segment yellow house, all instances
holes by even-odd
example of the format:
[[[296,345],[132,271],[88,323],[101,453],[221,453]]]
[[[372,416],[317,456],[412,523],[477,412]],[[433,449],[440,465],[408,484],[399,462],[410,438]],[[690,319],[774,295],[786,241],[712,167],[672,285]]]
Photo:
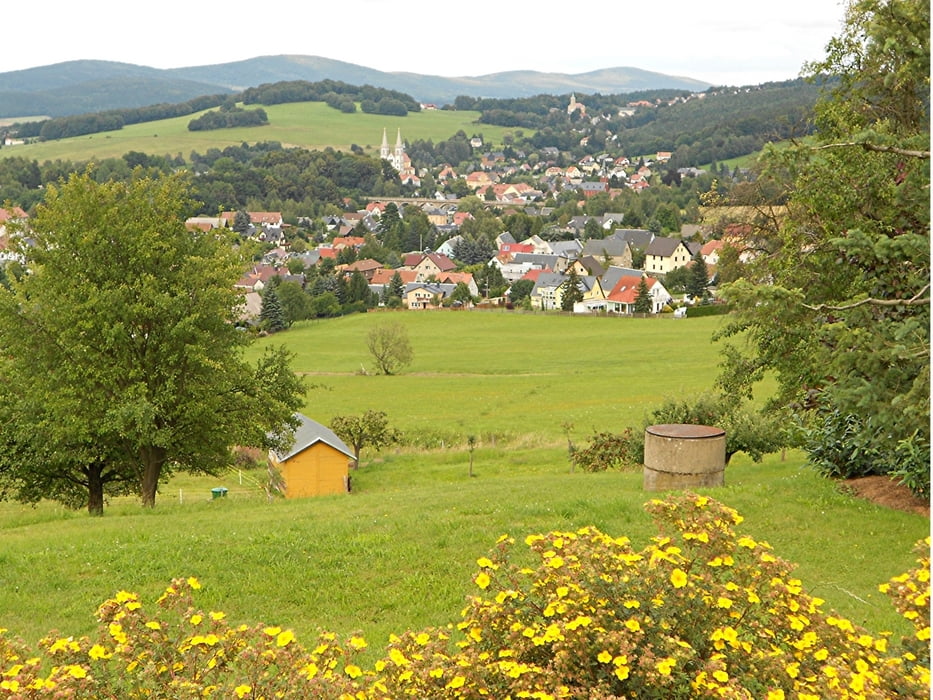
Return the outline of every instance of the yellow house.
[[[272,465],[280,470],[284,481],[286,498],[296,498],[350,492],[349,463],[353,458],[353,453],[333,431],[301,414],[296,414],[301,423],[295,433],[293,445],[284,453],[269,452],[269,458]]]

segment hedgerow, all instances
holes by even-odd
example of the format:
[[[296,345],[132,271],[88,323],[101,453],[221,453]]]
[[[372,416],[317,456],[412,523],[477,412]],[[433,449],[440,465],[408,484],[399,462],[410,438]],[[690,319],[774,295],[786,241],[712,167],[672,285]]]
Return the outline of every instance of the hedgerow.
[[[893,640],[890,633],[873,634],[828,610],[792,574],[792,565],[776,556],[768,545],[734,529],[743,521],[739,513],[705,496],[687,494],[649,502],[646,507],[659,525],[659,534],[639,551],[624,537],[612,537],[592,527],[525,538],[529,552],[516,552],[513,537],[502,536],[489,556],[478,559],[474,582],[480,592],[469,598],[458,624],[392,636],[383,657],[365,670],[358,661],[367,642],[358,634],[341,641],[326,631],[310,646],[302,646],[290,630],[267,626],[231,626],[222,612],[198,610],[192,601],[200,583],[194,578],[174,580],[150,612],[135,593],[122,591],[98,609],[98,634],[77,639],[51,634],[34,649],[0,634],[0,698],[80,697],[85,698],[430,698],[750,698],[816,700],[823,698],[927,698],[929,694],[929,538],[917,544],[918,566],[880,586],[915,629],[909,639]]]

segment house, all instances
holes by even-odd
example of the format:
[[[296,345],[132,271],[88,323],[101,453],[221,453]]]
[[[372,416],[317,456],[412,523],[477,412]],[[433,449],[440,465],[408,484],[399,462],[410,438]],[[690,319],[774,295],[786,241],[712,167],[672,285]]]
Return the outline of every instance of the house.
[[[416,281],[424,281],[436,277],[442,272],[447,272],[452,271],[456,268],[456,264],[448,257],[435,253],[421,254],[423,253],[415,253],[404,256],[403,267],[417,271]]]
[[[595,258],[602,261],[606,261],[611,265],[626,267],[631,267],[633,263],[633,256],[630,244],[624,239],[611,237],[604,239],[590,239],[585,242],[581,255]]]
[[[295,432],[292,445],[282,452],[269,451],[269,462],[281,473],[284,483],[284,494],[286,498],[298,498],[329,494],[346,493],[350,491],[349,463],[354,459],[353,451],[329,428],[301,414],[296,414],[300,424]]]
[[[542,310],[557,310],[561,309],[563,298],[563,286],[568,278],[564,275],[559,273],[541,272],[537,277],[535,285],[530,294],[532,307]],[[578,276],[578,285],[583,295],[583,304],[589,308],[583,310],[591,310],[594,305],[600,306],[604,297],[603,290],[598,278],[594,276]]]
[[[703,245],[700,252],[704,262],[708,265],[717,265],[719,260],[720,252],[724,244],[722,240],[713,239]]]
[[[21,208],[16,206],[11,209],[0,208],[0,236],[6,235],[7,229],[7,222],[22,222],[28,219],[28,214]]]
[[[608,182],[596,181],[584,181],[579,186],[585,198],[587,199],[599,194],[608,193],[609,189]]]
[[[451,294],[456,289],[456,284],[446,284],[417,282],[413,284],[406,285],[403,297],[403,302],[408,309],[414,310],[436,308],[440,307],[443,300]]]
[[[610,312],[628,314],[633,313],[638,294],[638,288],[642,279],[644,279],[651,299],[651,313],[659,313],[671,299],[670,295],[661,283],[656,278],[645,276],[640,275],[623,276],[616,281],[615,285],[606,297],[606,310]]]
[[[382,263],[372,259],[362,259],[349,264],[338,266],[337,269],[342,271],[347,277],[351,276],[353,272],[358,271],[364,276],[368,283],[372,281],[376,271],[383,268]]]
[[[645,271],[654,274],[662,275],[687,264],[691,259],[693,254],[685,242],[679,239],[660,237],[655,237],[648,246],[646,250]]]

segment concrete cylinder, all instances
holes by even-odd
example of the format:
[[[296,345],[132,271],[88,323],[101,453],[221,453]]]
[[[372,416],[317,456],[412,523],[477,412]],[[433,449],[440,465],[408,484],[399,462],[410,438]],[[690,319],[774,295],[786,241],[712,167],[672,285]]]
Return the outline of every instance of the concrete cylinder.
[[[725,453],[725,431],[718,427],[684,424],[661,424],[647,427],[645,432],[643,488],[647,491],[679,490],[700,487],[716,487],[724,485]]]

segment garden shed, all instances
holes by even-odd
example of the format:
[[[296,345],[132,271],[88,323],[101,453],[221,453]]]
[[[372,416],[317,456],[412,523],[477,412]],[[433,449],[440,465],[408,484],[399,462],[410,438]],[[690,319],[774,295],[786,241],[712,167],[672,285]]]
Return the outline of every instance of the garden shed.
[[[284,492],[286,498],[296,498],[350,492],[349,463],[353,458],[353,453],[335,433],[325,426],[301,414],[297,414],[300,424],[295,432],[293,444],[287,451],[280,453],[270,451],[269,458],[272,465],[280,470],[285,485]]]

